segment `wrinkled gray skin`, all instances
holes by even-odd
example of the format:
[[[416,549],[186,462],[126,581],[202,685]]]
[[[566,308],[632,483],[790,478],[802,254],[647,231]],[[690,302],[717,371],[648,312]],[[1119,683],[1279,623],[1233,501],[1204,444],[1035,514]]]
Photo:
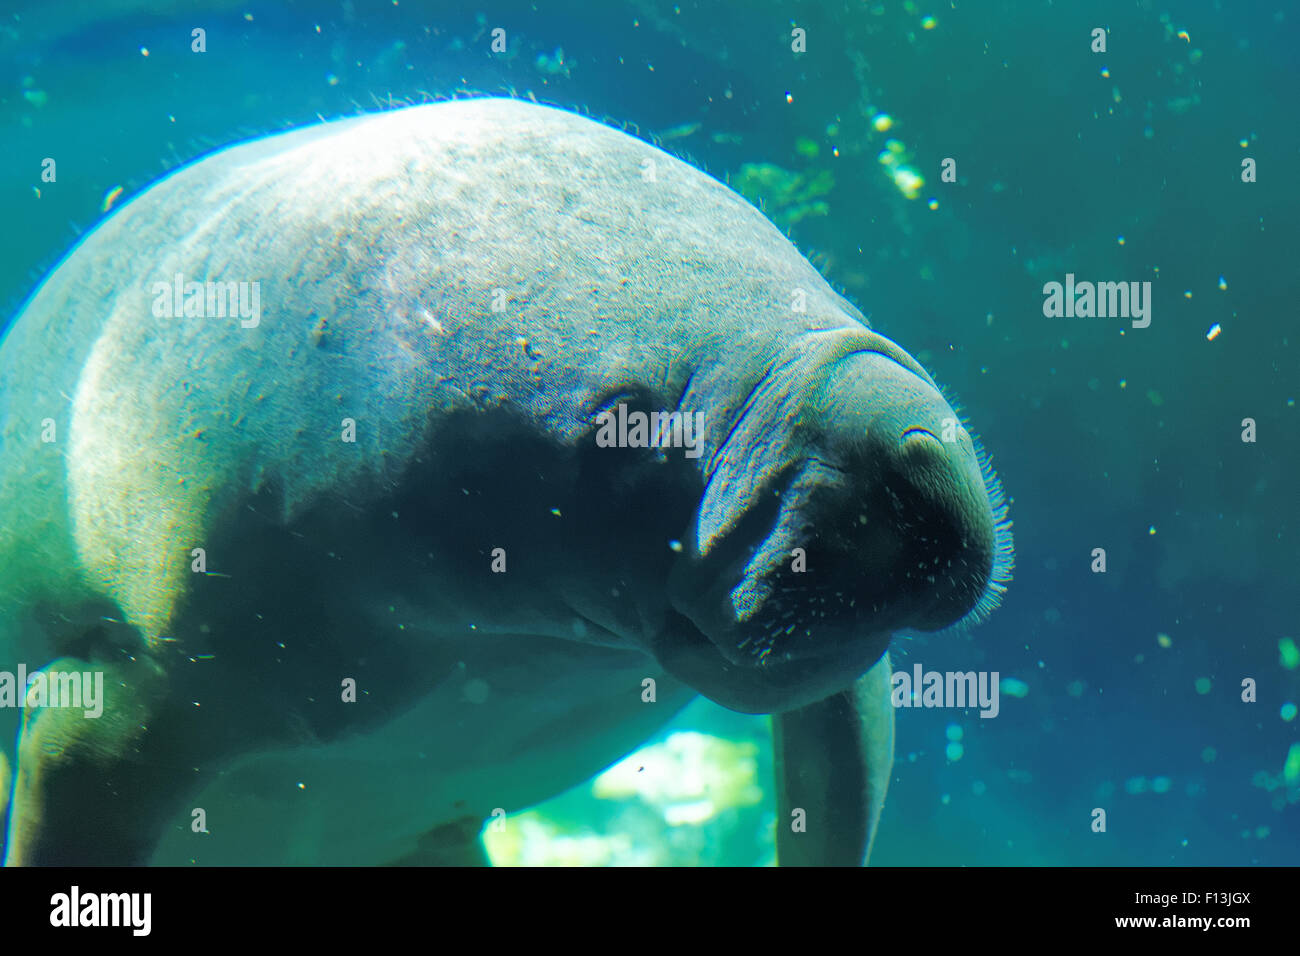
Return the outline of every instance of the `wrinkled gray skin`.
[[[511,813],[582,781],[646,740],[697,692],[735,710],[775,713],[782,863],[860,863],[867,854],[893,760],[886,643],[896,628],[939,629],[966,616],[989,584],[994,520],[969,436],[937,440],[950,408],[914,360],[872,330],[761,214],[719,182],[641,141],[577,115],[512,100],[478,99],[403,109],[272,136],[213,154],[154,185],[91,232],[35,293],[0,347],[0,668],[103,669],[109,702],[98,721],[69,710],[30,710],[9,758],[11,773],[7,863],[307,863],[462,862],[477,859],[477,829],[496,807]],[[625,400],[632,409],[703,412],[704,454],[596,446],[594,415]],[[260,281],[261,319],[154,317],[154,282]],[[807,832],[787,833],[793,808],[806,812]],[[358,702],[341,702],[344,679],[356,679]],[[207,835],[189,827],[196,807],[206,811]],[[505,549],[507,573],[491,572],[494,548]],[[207,574],[193,571],[192,548],[204,548]],[[642,701],[644,679],[656,680],[657,702]],[[794,547],[806,553],[807,571],[791,571]]]

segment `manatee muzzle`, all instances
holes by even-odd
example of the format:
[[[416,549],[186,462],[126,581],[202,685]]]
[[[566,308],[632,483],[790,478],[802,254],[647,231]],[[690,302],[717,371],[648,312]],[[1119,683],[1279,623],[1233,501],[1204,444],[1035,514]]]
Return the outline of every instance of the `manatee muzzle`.
[[[1001,539],[1001,503],[972,438],[928,375],[896,345],[873,333],[855,349],[844,349],[808,379],[789,435],[766,446],[782,448],[789,460],[769,465],[762,486],[751,491],[744,513],[731,518],[704,554],[687,554],[674,574],[674,607],[711,643],[735,682],[739,672],[752,671],[773,679],[784,669],[822,683],[845,685],[874,664],[897,629],[938,630],[958,622],[997,599],[989,596],[1005,577],[998,556],[1010,543]],[[697,646],[691,658],[698,670],[707,656]]]

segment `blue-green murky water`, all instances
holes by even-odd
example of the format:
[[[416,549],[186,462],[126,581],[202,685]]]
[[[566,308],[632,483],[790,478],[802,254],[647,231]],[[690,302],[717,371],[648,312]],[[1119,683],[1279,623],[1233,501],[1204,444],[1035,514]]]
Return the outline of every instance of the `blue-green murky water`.
[[[1295,477],[1300,461],[1300,276],[1293,259],[1300,242],[1299,62],[1288,39],[1300,15],[1292,3],[961,3],[783,2],[439,3],[6,3],[0,25],[0,328],[121,187],[119,204],[168,170],[221,145],[326,118],[469,91],[524,94],[623,124],[734,184],[768,212],[882,331],[907,347],[962,404],[1002,474],[1016,527],[1017,573],[1002,608],[969,635],[918,636],[895,644],[895,665],[998,672],[1006,683],[996,720],[968,711],[900,709],[894,775],[872,861],[884,864],[1295,864],[1300,861],[1300,750],[1296,660],[1300,516]],[[629,765],[529,813],[487,847],[498,862],[767,863],[773,858],[768,718],[740,717],[698,701]],[[1151,324],[1043,315],[1044,285],[1070,273],[1081,280],[1151,282]],[[493,27],[507,28],[508,53],[488,52]],[[791,28],[806,29],[806,53],[791,53]],[[190,51],[194,26],[206,29],[207,53]],[[1106,549],[1107,573],[1092,573],[1093,549]],[[42,182],[44,159],[57,160],[57,181]],[[1107,810],[1106,834],[1090,827],[1097,807]],[[1093,52],[1093,29],[1106,30],[1106,52]],[[1256,422],[1256,442],[1242,442],[1245,418]],[[1242,182],[1245,159],[1255,161],[1256,182]],[[942,181],[944,159],[955,161],[955,182]]]

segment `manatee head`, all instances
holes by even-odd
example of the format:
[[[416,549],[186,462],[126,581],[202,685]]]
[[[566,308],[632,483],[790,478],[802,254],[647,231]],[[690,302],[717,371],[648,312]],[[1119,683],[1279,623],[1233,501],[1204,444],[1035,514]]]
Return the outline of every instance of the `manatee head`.
[[[867,329],[838,330],[801,345],[797,357],[771,371],[713,461],[697,522],[696,547],[675,567],[669,593],[680,619],[657,650],[665,667],[726,707],[753,712],[790,709],[822,698],[846,687],[875,663],[899,630],[934,631],[979,620],[997,605],[1011,571],[1010,525],[998,482],[972,435],[924,369],[893,342]]]

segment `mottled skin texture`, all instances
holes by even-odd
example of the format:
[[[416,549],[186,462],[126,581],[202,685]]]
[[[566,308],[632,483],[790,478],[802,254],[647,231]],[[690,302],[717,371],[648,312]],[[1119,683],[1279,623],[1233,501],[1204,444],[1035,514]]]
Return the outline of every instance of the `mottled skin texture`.
[[[6,862],[413,862],[464,858],[433,844],[449,833],[471,835],[495,807],[517,810],[585,779],[647,738],[698,691],[733,709],[776,713],[782,815],[805,808],[809,831],[779,836],[783,862],[862,862],[874,830],[893,757],[885,646],[898,627],[941,628],[963,617],[985,592],[993,562],[993,518],[969,436],[937,440],[950,409],[917,363],[875,332],[762,215],[720,183],[641,141],[573,114],[504,99],[430,105],[299,130],[218,152],[151,187],[88,235],[29,301],[0,347],[0,667],[104,668],[109,702],[98,722],[60,709],[28,712],[14,760]],[[704,454],[595,446],[595,414],[624,400],[634,409],[703,412]],[[254,329],[233,318],[154,317],[152,285],[178,273],[193,281],[260,281],[261,321]],[[205,808],[209,835],[189,831],[191,808]],[[359,702],[340,702],[340,681],[356,678]],[[209,575],[191,570],[194,547],[205,548]],[[491,573],[492,549],[506,549],[507,573]],[[658,702],[641,701],[643,679],[657,680]],[[790,570],[794,547],[806,550],[807,572]],[[355,442],[341,441],[344,418],[356,421]]]

